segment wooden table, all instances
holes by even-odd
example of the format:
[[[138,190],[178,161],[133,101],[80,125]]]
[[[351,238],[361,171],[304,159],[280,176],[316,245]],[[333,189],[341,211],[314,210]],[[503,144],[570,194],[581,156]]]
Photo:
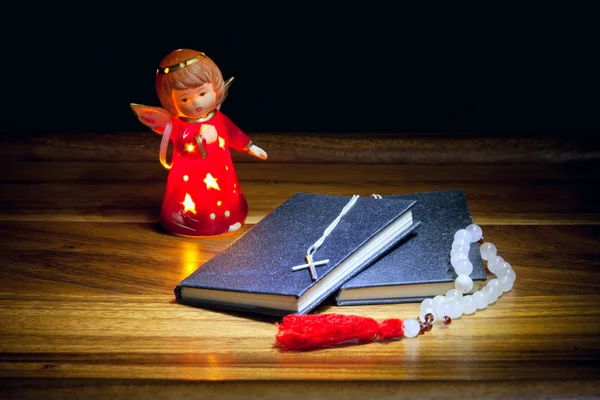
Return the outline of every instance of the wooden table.
[[[244,231],[297,191],[346,195],[394,194],[447,189],[465,189],[474,219],[517,273],[516,287],[491,306],[417,338],[300,353],[283,352],[273,347],[277,319],[178,305],[172,292],[176,284],[238,236],[190,240],[163,233],[156,224],[167,174],[157,159],[160,138],[151,133],[6,135],[0,140],[1,171],[0,224],[0,354],[1,398],[198,398],[240,398],[254,396],[262,399],[331,398],[474,398],[600,396],[600,259],[598,189],[600,181],[598,140],[590,137],[560,138],[542,137],[516,138],[420,135],[256,134],[252,139],[270,154],[267,162],[237,152],[232,155],[251,210]],[[326,303],[316,311],[370,316],[376,319],[415,317],[419,304],[341,307]]]

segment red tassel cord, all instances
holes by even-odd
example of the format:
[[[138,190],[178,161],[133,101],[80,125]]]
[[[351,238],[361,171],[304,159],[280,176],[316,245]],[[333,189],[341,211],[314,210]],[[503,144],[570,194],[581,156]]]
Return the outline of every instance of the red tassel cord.
[[[281,323],[276,324],[279,328],[276,336],[277,346],[284,350],[310,350],[331,347],[347,343],[367,343],[379,339],[389,339],[402,337],[404,333],[402,319],[388,319],[379,323],[371,318],[358,316],[337,314],[302,315],[298,314],[291,314],[284,317]]]

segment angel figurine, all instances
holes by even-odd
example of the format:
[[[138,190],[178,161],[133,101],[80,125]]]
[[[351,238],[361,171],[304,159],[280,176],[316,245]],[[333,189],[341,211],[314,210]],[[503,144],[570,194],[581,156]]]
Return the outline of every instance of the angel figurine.
[[[136,104],[131,104],[132,109],[142,123],[162,136],[159,155],[160,162],[169,172],[160,215],[160,224],[172,234],[193,237],[210,236],[238,230],[247,218],[248,206],[235,172],[229,149],[246,152],[261,159],[267,159],[266,152],[254,144],[219,108],[226,97],[232,78],[225,82],[217,65],[202,52],[189,49],[177,49],[162,59],[156,72],[156,90],[163,108]],[[167,151],[171,141],[172,147],[171,163],[167,162]]]

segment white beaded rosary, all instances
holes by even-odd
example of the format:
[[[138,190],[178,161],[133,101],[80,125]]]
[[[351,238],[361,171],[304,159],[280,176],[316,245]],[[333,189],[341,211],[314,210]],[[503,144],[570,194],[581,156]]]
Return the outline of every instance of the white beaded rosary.
[[[409,318],[403,320],[397,319],[389,319],[379,322],[367,317],[341,315],[336,313],[311,315],[291,314],[284,317],[282,323],[278,323],[277,346],[285,350],[304,350],[331,347],[341,343],[355,342],[364,343],[379,339],[383,340],[403,337],[412,338],[431,330],[434,323],[438,320],[447,325],[464,314],[470,315],[496,302],[503,293],[511,290],[516,279],[516,275],[511,265],[498,255],[495,245],[484,241],[481,228],[474,223],[463,229],[459,229],[455,234],[450,253],[450,262],[458,276],[454,281],[455,287],[444,294],[423,300],[420,307],[419,319]],[[487,269],[497,277],[488,281],[485,287],[469,295],[473,288],[473,282],[470,276],[474,268],[468,257],[471,243],[477,243],[483,260],[487,261]],[[312,256],[336,225],[339,220],[354,204],[358,196],[355,195],[315,244],[307,249],[306,264],[293,267],[294,271],[309,268],[313,280],[317,279],[314,267],[328,262],[328,260],[313,261]],[[381,198],[380,194],[371,197]]]
[[[469,315],[486,308],[489,304],[493,304],[503,293],[511,290],[516,279],[516,275],[511,265],[498,255],[494,244],[487,242],[483,242],[482,230],[477,224],[472,224],[464,229],[460,229],[455,233],[450,254],[451,263],[458,277],[454,280],[455,288],[450,290],[444,295],[439,295],[423,300],[420,308],[419,319],[409,318],[404,320],[404,336],[410,338],[431,330],[433,323],[439,318],[441,322],[447,325],[454,319],[459,318],[464,314]],[[483,289],[475,291],[472,295],[462,295],[471,291],[473,287],[473,281],[469,276],[473,269],[473,265],[468,258],[471,243],[481,243],[480,250],[482,259],[487,261],[487,269],[496,275],[496,278],[490,280]]]

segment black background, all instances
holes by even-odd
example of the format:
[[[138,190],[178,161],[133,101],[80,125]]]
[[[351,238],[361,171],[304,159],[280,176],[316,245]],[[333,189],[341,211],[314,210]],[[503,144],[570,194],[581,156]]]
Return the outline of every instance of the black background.
[[[216,2],[209,6],[205,3],[169,3],[170,7],[137,3],[118,7],[94,3],[83,5],[35,7],[7,12],[2,30],[4,49],[2,59],[2,133],[147,131],[128,108],[130,102],[159,106],[153,85],[156,65],[168,52],[181,47],[203,51],[218,64],[225,78],[236,76],[230,94],[222,109],[239,127],[248,132],[330,132],[534,135],[588,135],[598,132],[598,23],[591,8],[572,5],[496,6],[441,6],[430,3],[421,10],[389,3],[361,3],[353,8],[345,3],[335,4],[279,3],[261,8],[255,2],[243,9],[237,3]]]

